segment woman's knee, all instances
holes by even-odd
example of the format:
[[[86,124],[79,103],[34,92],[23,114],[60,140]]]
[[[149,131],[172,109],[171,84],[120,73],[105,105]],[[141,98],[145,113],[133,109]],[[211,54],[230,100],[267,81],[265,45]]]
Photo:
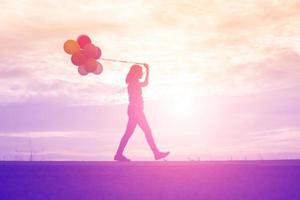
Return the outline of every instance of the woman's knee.
[[[133,133],[133,131],[126,130],[123,136],[123,138],[130,138]]]

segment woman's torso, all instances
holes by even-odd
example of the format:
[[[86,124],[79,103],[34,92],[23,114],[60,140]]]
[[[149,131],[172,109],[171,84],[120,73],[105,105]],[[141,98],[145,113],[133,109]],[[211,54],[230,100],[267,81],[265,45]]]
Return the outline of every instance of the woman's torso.
[[[131,107],[137,109],[143,109],[143,104],[142,89],[139,82],[138,83],[134,83],[128,84],[127,90],[128,88],[129,103],[129,107]]]

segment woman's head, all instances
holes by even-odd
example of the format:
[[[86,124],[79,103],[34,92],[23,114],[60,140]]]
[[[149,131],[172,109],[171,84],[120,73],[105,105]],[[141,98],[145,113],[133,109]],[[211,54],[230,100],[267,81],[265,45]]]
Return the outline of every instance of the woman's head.
[[[143,73],[142,71],[142,67],[136,64],[134,64],[129,71],[126,78],[126,83],[129,84],[135,82],[136,82],[141,78],[142,78]]]

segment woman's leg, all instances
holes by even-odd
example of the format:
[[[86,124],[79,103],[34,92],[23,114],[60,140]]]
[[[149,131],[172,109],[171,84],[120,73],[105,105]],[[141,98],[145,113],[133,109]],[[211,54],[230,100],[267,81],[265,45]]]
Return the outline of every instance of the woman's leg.
[[[154,155],[156,155],[160,152],[159,151],[157,147],[153,138],[151,128],[150,128],[146,118],[143,112],[142,111],[139,115],[138,119],[138,123],[141,128],[143,131],[146,137],[146,139]]]
[[[130,117],[129,115],[127,126],[125,133],[122,138],[119,145],[116,155],[122,155],[125,147],[128,142],[129,139],[133,133],[134,130],[137,124],[137,121],[135,117]]]

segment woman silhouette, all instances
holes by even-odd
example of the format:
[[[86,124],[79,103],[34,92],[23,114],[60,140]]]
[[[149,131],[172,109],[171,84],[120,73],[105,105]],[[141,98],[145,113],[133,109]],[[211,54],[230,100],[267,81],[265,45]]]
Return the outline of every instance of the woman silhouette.
[[[149,72],[149,67],[146,63],[144,65],[146,69],[146,76],[144,81],[140,83],[139,79],[141,79],[143,75],[142,68],[141,66],[135,64],[131,68],[127,75],[126,80],[128,92],[129,99],[129,103],[127,112],[128,116],[128,121],[126,130],[121,140],[116,154],[113,160],[120,161],[131,161],[123,155],[123,151],[136,126],[139,125],[145,134],[148,143],[153,153],[156,160],[161,159],[167,156],[170,152],[160,152],[157,147],[152,136],[152,133],[145,116],[143,110],[143,106],[142,87],[148,86]]]

